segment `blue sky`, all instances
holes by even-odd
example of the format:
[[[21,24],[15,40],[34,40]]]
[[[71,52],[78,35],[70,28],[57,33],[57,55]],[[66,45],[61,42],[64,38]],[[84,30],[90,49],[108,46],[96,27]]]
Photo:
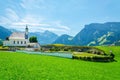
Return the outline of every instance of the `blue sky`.
[[[76,35],[84,26],[84,25],[92,23],[96,23],[113,22],[119,22],[120,20],[120,0],[0,0],[0,25],[4,26],[11,29],[15,29],[23,31],[24,29],[26,24],[29,26],[30,32],[36,32],[34,31],[41,32],[47,30],[51,31],[59,35],[63,34]]]

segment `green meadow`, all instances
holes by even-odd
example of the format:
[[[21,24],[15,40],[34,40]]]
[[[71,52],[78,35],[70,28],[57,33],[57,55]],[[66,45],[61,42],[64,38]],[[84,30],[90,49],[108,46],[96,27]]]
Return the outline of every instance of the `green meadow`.
[[[79,60],[63,58],[50,56],[41,55],[33,54],[29,54],[14,52],[0,51],[0,80],[120,80],[120,47],[114,46],[116,47],[110,46],[111,47],[104,46],[96,47],[103,50],[108,54],[111,49],[115,55],[115,62],[105,62],[107,63],[101,62],[94,62]]]

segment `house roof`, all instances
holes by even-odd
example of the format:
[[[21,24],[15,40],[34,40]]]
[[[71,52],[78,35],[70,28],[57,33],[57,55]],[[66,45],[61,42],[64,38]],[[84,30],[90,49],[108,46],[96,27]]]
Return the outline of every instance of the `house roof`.
[[[9,39],[25,39],[25,33],[21,32],[14,32],[10,35]]]

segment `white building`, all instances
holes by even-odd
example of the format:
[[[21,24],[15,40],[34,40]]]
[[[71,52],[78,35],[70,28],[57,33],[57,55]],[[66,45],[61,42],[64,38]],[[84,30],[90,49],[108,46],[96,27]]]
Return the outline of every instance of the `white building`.
[[[25,50],[33,51],[40,50],[40,44],[38,43],[31,43],[29,42],[28,33],[28,28],[26,25],[25,32],[13,32],[8,38],[8,39],[3,42],[3,46],[7,46],[10,47],[10,50],[16,50],[16,47],[26,47]]]
[[[29,42],[28,35],[28,27],[26,25],[25,32],[13,32],[8,38],[8,40],[6,40],[3,42],[3,46],[7,46],[12,47],[14,46],[19,47],[27,47]]]

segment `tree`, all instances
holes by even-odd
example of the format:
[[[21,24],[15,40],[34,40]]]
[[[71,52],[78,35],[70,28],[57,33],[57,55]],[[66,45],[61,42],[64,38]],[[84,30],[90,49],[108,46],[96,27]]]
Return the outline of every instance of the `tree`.
[[[38,42],[37,39],[37,37],[33,36],[29,38],[29,41],[32,43]]]
[[[4,45],[3,44],[3,41],[0,39],[0,46]]]

